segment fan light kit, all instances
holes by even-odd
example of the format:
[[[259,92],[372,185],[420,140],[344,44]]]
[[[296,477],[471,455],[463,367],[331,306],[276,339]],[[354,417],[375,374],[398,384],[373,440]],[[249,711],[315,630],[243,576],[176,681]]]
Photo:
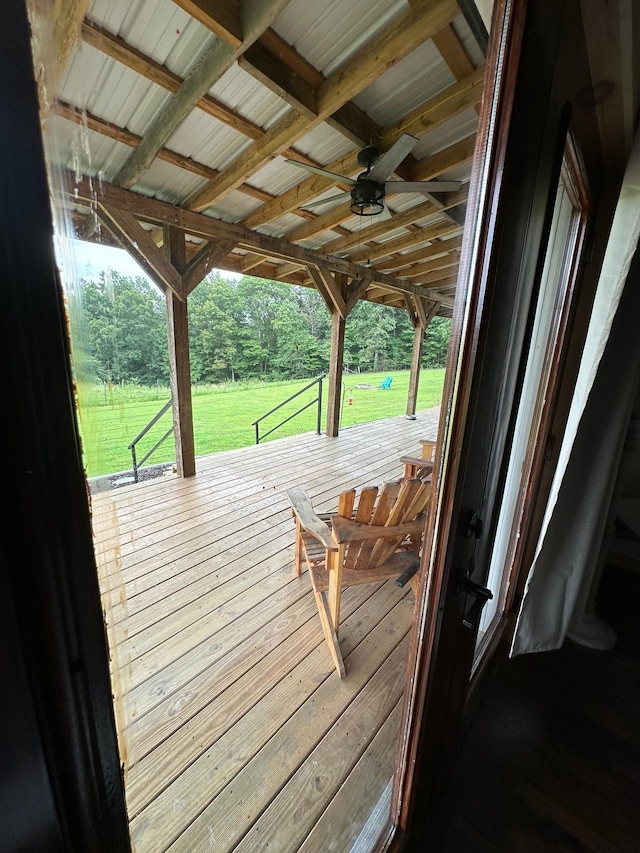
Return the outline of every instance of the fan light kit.
[[[388,217],[390,213],[384,202],[386,193],[421,193],[427,195],[434,192],[458,191],[462,183],[458,181],[416,181],[386,180],[419,142],[417,138],[404,133],[384,155],[374,146],[365,147],[358,154],[358,163],[366,170],[354,179],[291,159],[286,162],[330,179],[334,182],[346,183],[351,187],[349,191],[307,204],[301,209],[307,209],[340,200],[351,199],[351,213],[361,216],[370,216],[384,214]]]

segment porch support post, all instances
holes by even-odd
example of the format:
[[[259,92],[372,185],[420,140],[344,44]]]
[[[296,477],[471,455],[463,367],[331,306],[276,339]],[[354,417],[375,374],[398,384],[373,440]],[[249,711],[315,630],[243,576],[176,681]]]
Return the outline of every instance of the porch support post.
[[[170,366],[170,377],[173,405],[173,417],[177,470],[178,476],[187,477],[195,475],[195,451],[191,389],[187,307],[187,299],[178,299],[173,291],[166,289],[169,362]],[[182,275],[186,267],[186,246],[184,233],[175,228],[165,227],[165,245],[169,253],[171,263]]]
[[[415,419],[419,384],[420,368],[424,342],[424,336],[429,323],[438,310],[438,303],[433,303],[428,310],[421,297],[416,297],[408,301],[407,307],[414,329],[414,335],[406,414],[407,419]]]
[[[337,437],[339,429],[343,363],[346,319],[336,310],[332,315],[331,322],[331,342],[326,427],[326,435],[333,437]]]

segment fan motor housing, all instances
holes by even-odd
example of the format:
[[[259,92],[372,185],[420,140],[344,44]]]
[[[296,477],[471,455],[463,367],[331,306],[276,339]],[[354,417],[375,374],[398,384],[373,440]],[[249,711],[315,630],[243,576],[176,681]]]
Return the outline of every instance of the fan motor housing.
[[[356,185],[351,188],[351,212],[357,215],[363,216],[376,215],[380,213],[384,210],[384,202],[385,192],[384,185],[378,183],[374,181],[363,179],[360,176]]]

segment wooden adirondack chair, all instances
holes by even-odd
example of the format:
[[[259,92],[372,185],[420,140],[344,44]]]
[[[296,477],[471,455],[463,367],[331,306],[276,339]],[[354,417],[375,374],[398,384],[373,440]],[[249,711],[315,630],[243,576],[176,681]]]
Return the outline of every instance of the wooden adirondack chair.
[[[340,494],[337,513],[316,514],[306,491],[297,487],[287,491],[296,524],[294,573],[300,577],[303,559],[307,565],[323,630],[335,665],[342,678],[346,673],[338,641],[341,593],[344,587],[395,578],[403,583],[410,579],[415,593],[417,589],[417,572],[426,512],[432,487],[417,478],[403,482],[386,483],[381,489],[371,487],[362,489],[356,505],[356,491],[352,490]]]

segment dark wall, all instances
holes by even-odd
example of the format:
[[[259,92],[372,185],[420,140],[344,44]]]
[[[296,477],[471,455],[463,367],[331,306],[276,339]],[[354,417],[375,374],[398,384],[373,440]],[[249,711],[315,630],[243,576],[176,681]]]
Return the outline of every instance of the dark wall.
[[[0,613],[2,661],[2,689],[0,701],[0,847],[4,853],[16,851],[124,851],[130,849],[112,705],[107,650],[93,550],[87,492],[79,447],[63,298],[57,274],[52,241],[53,228],[26,11],[22,2],[5,4],[0,35],[0,280],[1,291],[0,334],[3,374],[4,501],[2,510]]]

